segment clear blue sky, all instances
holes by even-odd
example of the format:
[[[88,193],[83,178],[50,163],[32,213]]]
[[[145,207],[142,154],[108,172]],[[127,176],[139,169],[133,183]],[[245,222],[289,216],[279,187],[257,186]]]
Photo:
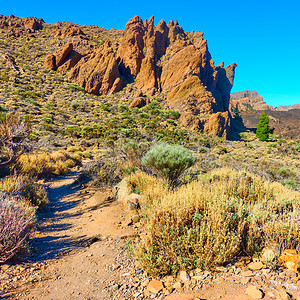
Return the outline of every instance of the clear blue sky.
[[[257,0],[247,1],[243,0],[187,1],[94,1],[63,1],[54,0],[50,2],[33,0],[29,1],[3,1],[0,8],[0,14],[7,15],[12,14],[23,17],[28,16],[34,16],[42,18],[47,22],[70,21],[79,24],[92,24],[107,28],[124,29],[129,18],[138,15],[143,19],[155,15],[155,25],[163,18],[167,23],[171,18],[178,21],[185,31],[199,30],[203,32],[216,65],[223,60],[226,65],[234,62],[238,64],[234,86],[232,92],[247,90],[257,90],[264,98],[267,103],[274,106],[295,104],[300,102],[300,0]]]

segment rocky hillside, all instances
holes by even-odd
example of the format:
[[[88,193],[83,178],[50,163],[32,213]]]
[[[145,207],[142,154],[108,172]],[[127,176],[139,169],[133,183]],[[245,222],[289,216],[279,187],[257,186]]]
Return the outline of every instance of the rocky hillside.
[[[274,107],[267,105],[262,96],[259,95],[258,92],[254,91],[249,91],[248,90],[244,91],[235,93],[232,93],[230,97],[230,101],[231,107],[236,109],[240,111],[264,110],[274,110]]]
[[[236,109],[240,111],[266,110],[285,111],[291,110],[294,109],[300,109],[300,103],[289,106],[285,106],[281,105],[281,106],[275,108],[271,105],[267,105],[262,96],[259,95],[257,91],[252,91],[247,90],[240,92],[232,93],[230,97],[230,105],[232,109]]]
[[[270,124],[273,133],[280,136],[281,138],[290,139],[300,139],[300,109],[294,109],[292,110],[284,111],[280,111],[266,110],[267,115],[269,116]],[[249,112],[242,112],[241,115],[244,124],[246,128],[255,130],[257,126],[259,119],[261,115],[261,111],[253,111]]]
[[[300,103],[296,104],[288,106],[284,106],[282,105],[274,109],[277,111],[287,111],[296,109],[300,110]]]
[[[44,66],[50,70],[57,70],[63,73],[69,70],[68,79],[84,88],[86,92],[97,95],[107,95],[119,92],[129,84],[134,84],[137,96],[146,95],[150,96],[164,94],[167,106],[182,113],[180,120],[182,124],[190,129],[225,137],[229,135],[230,120],[229,107],[230,90],[233,84],[235,64],[225,67],[223,63],[216,67],[208,50],[207,41],[203,39],[203,32],[185,32],[178,23],[171,20],[168,24],[162,19],[156,27],[153,17],[143,22],[137,15],[127,23],[125,31],[114,44],[109,38],[99,47],[83,52],[71,43],[66,44],[60,49],[46,57]],[[58,27],[56,31],[65,33],[66,29]],[[84,31],[76,32],[76,35],[85,36]]]

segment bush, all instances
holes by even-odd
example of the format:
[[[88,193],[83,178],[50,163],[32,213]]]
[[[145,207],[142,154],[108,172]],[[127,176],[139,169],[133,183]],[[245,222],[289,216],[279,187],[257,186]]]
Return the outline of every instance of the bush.
[[[28,237],[31,230],[33,226],[35,217],[35,209],[28,206],[26,204],[20,196],[11,196],[5,193],[0,192],[0,263],[6,261],[16,254],[25,241]]]
[[[196,162],[196,158],[191,151],[183,147],[178,145],[161,144],[155,146],[150,150],[145,155],[142,160],[142,164],[152,169],[163,177],[169,180],[171,184],[174,184],[177,179],[181,176],[183,172],[192,166]]]
[[[18,116],[12,116],[6,115],[0,123],[0,166],[3,171],[3,166],[7,166],[12,163],[13,163],[16,158],[22,153],[23,147],[23,142],[25,138],[26,138],[30,131],[30,125],[28,122],[24,121]],[[0,173],[0,177],[4,175]]]
[[[78,154],[74,153],[70,153],[63,151],[56,151],[51,153],[41,152],[26,154],[21,155],[18,159],[17,165],[17,169],[23,174],[32,177],[46,177],[52,175],[61,175],[67,173],[69,169],[81,163],[81,158]]]
[[[163,275],[176,272],[181,269],[209,269],[228,262],[240,255],[258,255],[264,247],[276,243],[283,243],[287,245],[292,239],[299,247],[300,243],[300,225],[298,221],[300,194],[289,189],[277,183],[264,182],[261,177],[242,171],[238,172],[228,169],[219,169],[201,177],[199,181],[190,183],[176,190],[169,190],[164,181],[138,171],[127,179],[133,190],[139,190],[144,197],[140,204],[141,208],[142,222],[145,227],[145,232],[140,243],[135,248],[135,254],[145,270],[152,276]]]
[[[8,193],[17,194],[23,197],[27,200],[30,201],[33,206],[42,206],[48,204],[48,196],[46,190],[40,185],[35,182],[31,179],[25,176],[8,176],[0,180],[0,191]]]

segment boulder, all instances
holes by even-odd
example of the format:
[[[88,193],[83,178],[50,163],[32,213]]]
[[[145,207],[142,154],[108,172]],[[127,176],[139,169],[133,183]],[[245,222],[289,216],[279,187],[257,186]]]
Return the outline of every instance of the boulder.
[[[57,70],[62,73],[63,73],[72,68],[79,62],[82,57],[82,55],[74,50],[73,49],[73,44],[68,42],[65,46],[52,54],[47,55],[45,59],[44,64],[45,68],[49,69],[54,71]]]
[[[256,299],[262,299],[264,297],[264,293],[259,289],[255,286],[251,285],[246,289],[246,295],[248,295],[253,298]]]
[[[136,108],[141,108],[145,106],[149,103],[149,99],[147,98],[141,97],[139,97],[135,99],[129,104],[129,108],[133,108],[138,107]]]
[[[59,67],[58,66],[58,71],[62,73],[64,73],[72,68],[79,62],[82,57],[83,56],[79,53],[73,50],[72,49],[61,63]]]
[[[56,59],[54,55],[52,54],[50,54],[46,56],[44,63],[44,67],[49,70],[55,71],[57,69],[56,64]]]
[[[295,249],[287,249],[283,251],[279,258],[279,262],[285,266],[288,269],[292,271],[297,272],[297,270],[300,265],[300,257]]]
[[[155,293],[156,294],[160,292],[164,287],[162,282],[158,280],[151,280],[148,285],[147,288],[148,291],[152,293]]]
[[[27,17],[29,18],[25,18],[24,22],[24,26],[26,31],[31,33],[32,32],[43,29],[43,23],[45,22],[41,19],[37,19],[36,17]]]
[[[73,44],[71,43],[67,43],[63,48],[57,51],[53,54],[55,56],[56,60],[56,65],[57,67],[61,66],[61,65],[64,60],[73,49]]]

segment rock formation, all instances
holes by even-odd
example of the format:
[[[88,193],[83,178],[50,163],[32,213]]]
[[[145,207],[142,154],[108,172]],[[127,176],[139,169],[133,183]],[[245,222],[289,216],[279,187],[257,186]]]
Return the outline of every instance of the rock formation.
[[[88,54],[82,58],[79,62],[71,71],[69,76],[70,80],[74,81],[79,85],[85,88],[87,92],[95,95],[112,93],[120,91],[123,86],[123,83],[119,73],[118,64],[117,60],[116,60],[114,51],[109,42],[107,41],[104,45]]]
[[[19,35],[25,32],[26,33],[32,33],[38,30],[42,30],[44,21],[43,19],[39,19],[35,17],[30,17],[22,18],[13,16],[15,15],[6,16],[0,15],[0,29],[9,28],[10,32],[10,35],[15,36],[21,36]]]
[[[87,38],[84,32],[78,27],[74,25],[72,25],[62,26],[61,24],[57,24],[57,25],[53,31],[52,32],[53,36],[58,37],[58,36],[65,37],[72,37],[76,36],[84,39]]]
[[[81,54],[73,50],[73,45],[72,43],[68,43],[61,49],[52,54],[47,55],[46,59],[45,60],[44,65],[47,69],[55,71],[55,70],[59,70],[61,72],[65,72],[75,66],[81,58]]]
[[[203,132],[212,132],[219,136],[228,137],[230,122],[229,106],[230,92],[233,82],[236,64],[232,64],[225,68],[223,62],[216,67],[208,50],[207,41],[203,39],[203,32],[193,32],[187,35],[177,21],[170,21],[167,25],[163,19],[158,25],[154,27],[154,17],[143,22],[137,15],[128,22],[123,36],[119,41],[118,45],[111,45],[108,41],[100,47],[86,54],[75,64],[69,64],[67,68],[62,68],[67,56],[63,57],[69,50],[69,45],[53,54],[48,55],[45,62],[45,67],[52,70],[66,70],[71,69],[69,76],[70,80],[85,88],[87,92],[94,94],[108,94],[120,91],[128,83],[134,83],[140,92],[151,96],[156,94],[163,93],[167,94],[166,101],[169,108],[177,110],[182,113],[180,121],[189,128]]]
[[[234,108],[240,111],[262,110],[274,110],[274,106],[267,105],[262,96],[259,95],[257,91],[251,91],[245,90],[245,91],[234,93],[231,94],[230,101],[231,106],[232,110]]]
[[[230,99],[230,103],[231,109],[237,109],[240,111],[264,110],[286,111],[294,109],[300,109],[300,103],[288,106],[284,106],[282,105],[278,107],[274,108],[273,106],[269,105],[267,105],[262,96],[259,95],[257,91],[252,91],[247,90],[240,92],[232,93]]]

